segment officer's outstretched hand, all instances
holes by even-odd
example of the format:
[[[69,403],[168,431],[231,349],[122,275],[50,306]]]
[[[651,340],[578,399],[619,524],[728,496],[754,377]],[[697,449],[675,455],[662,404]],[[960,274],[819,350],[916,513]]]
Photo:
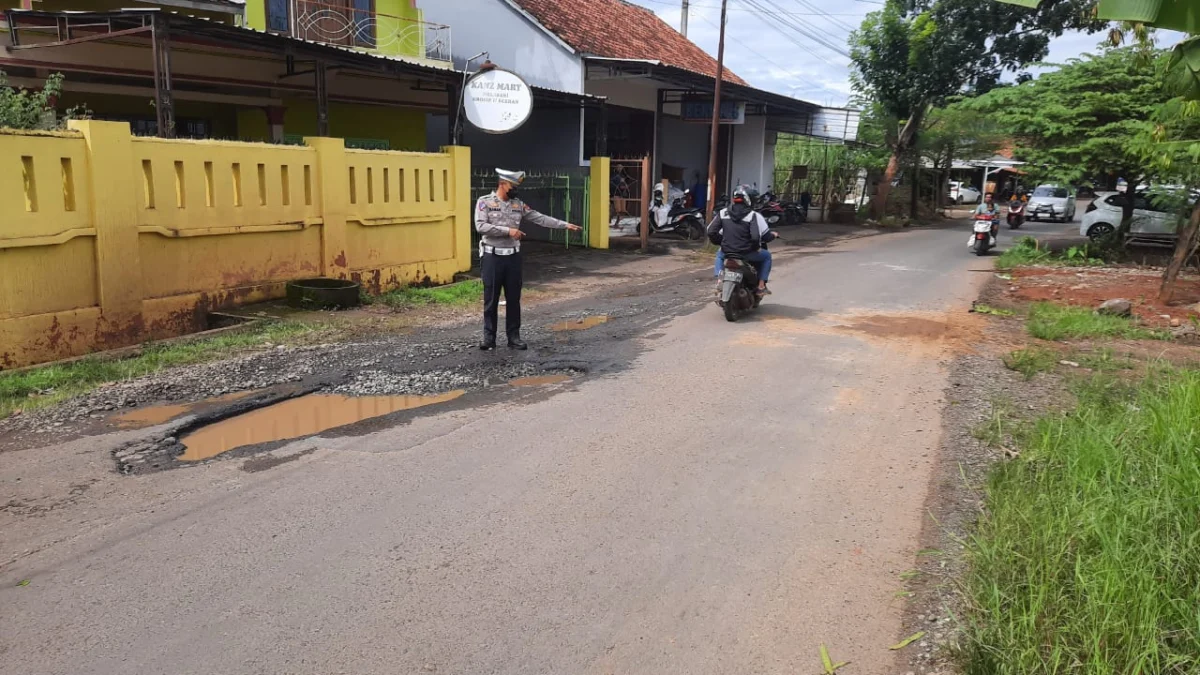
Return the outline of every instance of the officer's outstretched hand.
[[[566,229],[570,231],[581,231],[583,227],[576,225],[567,223],[569,224],[566,225]]]
[[[517,228],[509,228],[509,235],[511,239],[520,240],[524,236],[524,232]]]

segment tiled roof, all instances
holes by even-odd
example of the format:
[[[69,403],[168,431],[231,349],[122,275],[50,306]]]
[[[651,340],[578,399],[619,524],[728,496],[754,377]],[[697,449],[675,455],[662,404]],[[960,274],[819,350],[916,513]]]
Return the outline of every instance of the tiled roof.
[[[573,48],[587,55],[625,59],[652,60],[711,77],[716,75],[716,60],[663,21],[650,10],[619,0],[511,0]],[[723,80],[744,85],[748,84],[726,68]]]

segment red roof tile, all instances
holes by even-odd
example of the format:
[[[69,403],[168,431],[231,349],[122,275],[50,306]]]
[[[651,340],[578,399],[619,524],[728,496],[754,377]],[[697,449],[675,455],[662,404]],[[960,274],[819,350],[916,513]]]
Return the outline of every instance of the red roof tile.
[[[572,48],[589,55],[612,58],[652,60],[715,78],[716,60],[663,21],[650,10],[619,0],[512,0]],[[744,85],[748,84],[726,68],[723,80]]]

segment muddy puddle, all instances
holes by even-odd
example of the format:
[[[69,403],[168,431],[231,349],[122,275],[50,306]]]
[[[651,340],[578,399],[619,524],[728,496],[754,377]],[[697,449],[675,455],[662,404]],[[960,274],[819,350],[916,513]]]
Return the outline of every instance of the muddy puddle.
[[[450,401],[463,395],[465,390],[455,390],[444,394],[429,396],[416,395],[353,397],[340,395],[312,394],[285,401],[224,420],[202,428],[182,438],[185,452],[177,458],[183,461],[198,461],[207,459],[239,447],[301,437],[399,411],[413,409]]]
[[[257,390],[248,390],[188,403],[170,404],[140,408],[116,416],[112,419],[118,427],[124,429],[135,429],[159,425],[186,414],[211,405],[239,400],[254,394]]]
[[[550,330],[557,332],[584,330],[596,327],[605,323],[610,319],[607,315],[596,315],[578,319],[565,320],[555,323],[550,326]]]
[[[531,387],[556,384],[568,381],[572,378],[568,375],[558,374],[560,375],[552,375],[525,377],[514,379],[508,382],[509,385],[519,387]]]

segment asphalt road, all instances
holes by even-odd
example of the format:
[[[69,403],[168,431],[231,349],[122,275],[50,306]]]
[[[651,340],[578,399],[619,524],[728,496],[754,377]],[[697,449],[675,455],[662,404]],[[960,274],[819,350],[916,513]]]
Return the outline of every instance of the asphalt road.
[[[624,371],[550,386],[542,396],[437,412],[364,436],[308,439],[271,452],[293,460],[260,472],[244,472],[241,460],[124,479],[138,500],[92,502],[86,529],[0,569],[0,674],[217,673],[464,673],[820,673],[819,644],[825,644],[845,675],[904,673],[903,656],[888,650],[900,634],[902,574],[914,564],[940,424],[946,358],[978,337],[968,307],[991,264],[968,254],[966,226],[883,234],[780,258],[766,305],[742,322],[729,325],[711,303],[642,337],[646,347]]]

